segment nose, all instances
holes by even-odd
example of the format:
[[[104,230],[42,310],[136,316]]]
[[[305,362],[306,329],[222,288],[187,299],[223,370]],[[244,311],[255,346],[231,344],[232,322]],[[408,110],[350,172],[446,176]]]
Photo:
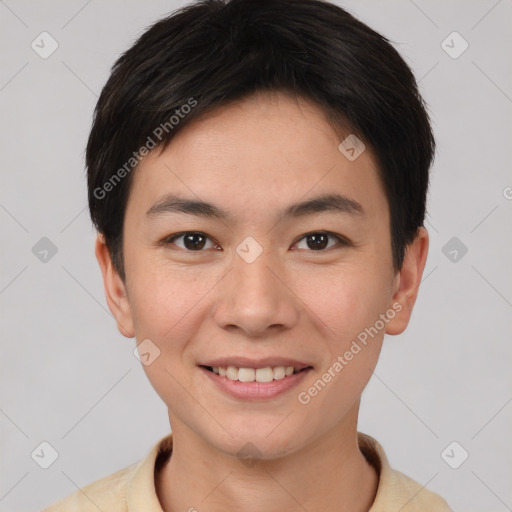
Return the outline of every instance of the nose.
[[[219,297],[214,314],[214,319],[219,327],[233,331],[240,330],[250,337],[267,337],[271,334],[292,328],[299,320],[300,301],[293,291],[293,285],[287,281],[283,266],[264,251],[257,259],[249,263],[237,254],[234,259],[233,268],[222,281],[219,293]]]

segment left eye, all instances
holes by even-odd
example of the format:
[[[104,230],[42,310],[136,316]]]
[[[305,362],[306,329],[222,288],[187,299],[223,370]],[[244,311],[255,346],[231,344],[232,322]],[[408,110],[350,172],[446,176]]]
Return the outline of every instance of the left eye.
[[[303,239],[307,245],[306,249],[310,249],[317,252],[330,248],[334,245],[336,245],[336,243],[329,245],[329,238],[335,239],[339,243],[342,245],[349,245],[348,241],[339,236],[332,233],[326,232],[314,232],[303,236],[299,241],[300,243]]]

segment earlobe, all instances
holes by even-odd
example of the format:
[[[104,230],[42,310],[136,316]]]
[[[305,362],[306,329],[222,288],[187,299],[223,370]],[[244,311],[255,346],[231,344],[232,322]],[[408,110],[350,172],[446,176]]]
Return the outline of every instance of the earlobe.
[[[402,307],[395,306],[395,310],[399,309],[399,313],[387,324],[386,334],[396,335],[402,333],[406,328],[409,322],[419,289],[428,254],[429,240],[428,232],[424,227],[420,227],[415,239],[406,249],[403,264],[401,269],[396,277],[398,283],[397,288],[393,296],[391,305],[399,305]]]
[[[107,304],[117,323],[118,329],[122,335],[128,338],[132,338],[135,336],[130,306],[127,295],[125,284],[113,266],[110,254],[105,242],[104,235],[100,232],[97,236],[95,246],[95,253],[102,273],[105,293]]]

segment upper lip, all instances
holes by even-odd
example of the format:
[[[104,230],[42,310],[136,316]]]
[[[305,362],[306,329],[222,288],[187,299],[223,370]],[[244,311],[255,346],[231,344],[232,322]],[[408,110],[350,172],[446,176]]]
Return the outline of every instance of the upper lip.
[[[257,359],[253,359],[242,356],[218,358],[213,360],[209,360],[203,363],[200,363],[200,366],[219,367],[227,368],[229,366],[233,366],[239,368],[253,368],[276,367],[280,366],[289,367],[293,367],[297,370],[301,370],[310,366],[309,364],[296,360],[288,358],[276,357],[269,357]]]

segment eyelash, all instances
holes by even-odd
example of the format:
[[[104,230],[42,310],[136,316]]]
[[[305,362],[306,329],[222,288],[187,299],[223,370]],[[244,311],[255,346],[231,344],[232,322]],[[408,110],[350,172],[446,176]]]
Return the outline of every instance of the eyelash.
[[[335,233],[327,231],[312,231],[303,235],[294,242],[294,245],[307,238],[307,236],[315,234],[323,234],[336,239],[339,243],[326,249],[314,250],[307,250],[307,252],[316,253],[322,253],[334,248],[338,245],[345,247],[353,247],[354,245],[351,241],[344,237]],[[218,246],[209,236],[202,232],[198,231],[186,231],[169,236],[162,241],[165,246],[170,245],[177,239],[189,234],[197,234],[205,237],[213,243]],[[202,249],[195,251],[179,247],[179,249],[189,253],[200,252],[206,251]]]

